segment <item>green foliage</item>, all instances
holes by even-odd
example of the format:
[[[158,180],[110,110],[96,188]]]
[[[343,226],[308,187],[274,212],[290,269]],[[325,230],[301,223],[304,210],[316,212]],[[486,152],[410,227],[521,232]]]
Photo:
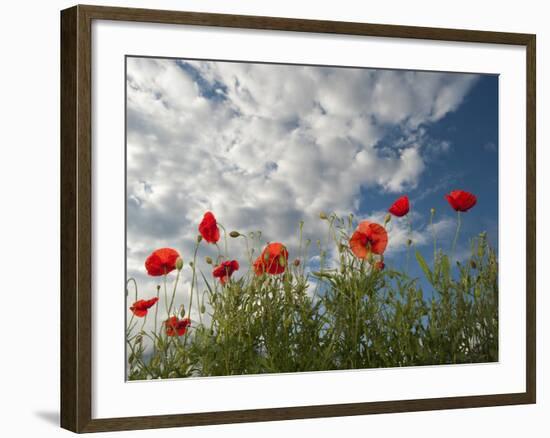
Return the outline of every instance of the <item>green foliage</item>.
[[[391,269],[378,270],[373,259],[358,260],[347,245],[352,222],[337,218],[333,215],[326,219],[329,225],[329,241],[333,244],[336,266],[326,267],[326,250],[321,248],[321,269],[317,272],[307,274],[302,266],[289,263],[284,275],[255,275],[250,271],[238,280],[231,280],[224,286],[201,275],[205,285],[201,301],[197,292],[195,305],[203,319],[182,337],[167,337],[162,329],[149,333],[134,329],[127,332],[129,375],[130,380],[200,376],[211,376],[367,368],[489,362],[498,361],[498,266],[495,251],[489,246],[485,233],[472,240],[470,256],[462,262],[453,263],[445,253],[434,251],[433,266],[429,265],[419,250],[414,253],[425,279],[413,278],[406,273]]]

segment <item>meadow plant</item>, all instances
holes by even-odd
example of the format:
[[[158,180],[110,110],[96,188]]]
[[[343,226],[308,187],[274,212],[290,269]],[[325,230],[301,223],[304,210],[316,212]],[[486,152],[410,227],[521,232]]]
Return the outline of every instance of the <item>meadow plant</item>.
[[[311,241],[303,241],[303,221],[299,225],[299,251],[292,258],[284,244],[279,242],[262,243],[260,233],[228,232],[209,211],[201,221],[191,263],[192,277],[188,302],[177,305],[175,298],[183,262],[179,252],[170,248],[157,249],[144,261],[147,274],[160,279],[155,296],[139,298],[137,282],[131,277],[127,282],[127,297],[134,297],[126,334],[128,357],[128,376],[130,380],[331,370],[490,362],[498,360],[498,266],[496,252],[489,244],[485,232],[470,239],[470,255],[461,261],[454,261],[462,215],[478,202],[473,194],[456,190],[447,196],[448,203],[457,213],[457,229],[449,256],[439,249],[434,234],[433,255],[428,262],[414,244],[408,196],[401,196],[389,209],[383,225],[365,220],[356,224],[354,218],[321,213],[319,218],[327,224],[328,245],[318,244],[320,261],[314,270],[310,262]],[[390,243],[387,228],[393,217],[406,219],[408,224],[407,265],[405,271],[387,265],[383,255]],[[205,273],[196,269],[201,245],[214,245],[219,253],[217,258],[206,257],[206,263],[212,266],[212,273]],[[230,239],[245,239],[247,268],[230,258]],[[410,276],[408,267],[411,254],[420,268],[423,278]],[[154,318],[153,330],[144,330],[147,317]],[[160,294],[164,295],[165,309],[158,308]],[[254,247],[263,247],[258,257],[254,257]],[[223,233],[223,251],[219,244],[222,229]],[[432,227],[434,212],[432,208],[430,219]]]

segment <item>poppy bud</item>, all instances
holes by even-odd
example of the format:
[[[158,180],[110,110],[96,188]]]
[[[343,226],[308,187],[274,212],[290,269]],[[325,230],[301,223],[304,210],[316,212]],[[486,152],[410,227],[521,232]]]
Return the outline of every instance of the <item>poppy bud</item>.
[[[194,267],[194,263],[191,261],[190,260],[189,265],[190,267]]]
[[[384,220],[384,225],[387,225],[391,220],[391,214],[389,213],[387,213]]]
[[[202,315],[203,314],[205,313],[205,306],[203,303],[200,307],[200,311]]]
[[[299,259],[295,259],[293,262],[294,266],[298,267],[300,265],[300,261]]]
[[[411,239],[408,239],[407,242],[407,246],[411,246],[413,242]]]
[[[328,219],[327,215],[325,214],[327,213],[321,212],[319,215],[320,219],[324,220]]]
[[[183,259],[180,257],[178,257],[178,258],[175,265],[177,270],[180,271],[183,267]]]
[[[141,343],[143,339],[143,336],[140,334],[136,336],[136,343]]]
[[[181,318],[184,318],[185,316],[185,309],[184,305],[181,305],[180,308],[179,313]]]
[[[436,210],[434,209],[436,208],[432,208],[431,207],[430,212],[432,216],[435,215]]]
[[[472,269],[476,269],[477,267],[476,263],[473,259],[472,261],[471,259],[470,264],[472,268]]]
[[[205,258],[205,262],[210,265],[214,262],[213,261],[211,257],[207,256]]]
[[[200,243],[203,239],[202,235],[198,235],[197,238],[197,242]]]
[[[241,234],[237,231],[231,231],[229,234],[230,237],[235,238],[239,237],[240,235]]]

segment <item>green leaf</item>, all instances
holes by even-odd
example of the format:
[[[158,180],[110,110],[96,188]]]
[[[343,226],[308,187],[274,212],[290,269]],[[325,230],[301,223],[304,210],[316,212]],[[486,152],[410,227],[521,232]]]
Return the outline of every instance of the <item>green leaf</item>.
[[[433,282],[432,275],[432,273],[428,266],[428,265],[425,260],[421,254],[417,249],[415,252],[416,258],[426,277],[431,283]]]
[[[214,292],[205,276],[203,272],[201,271],[199,271],[207,287],[211,294],[215,293]]]

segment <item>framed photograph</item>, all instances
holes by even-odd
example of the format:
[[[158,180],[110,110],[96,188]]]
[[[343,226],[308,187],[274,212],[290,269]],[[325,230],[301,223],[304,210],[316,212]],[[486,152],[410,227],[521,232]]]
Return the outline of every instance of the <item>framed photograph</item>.
[[[535,35],[480,31],[88,6],[76,6],[61,12],[61,426],[77,433],[536,403],[535,302]]]

